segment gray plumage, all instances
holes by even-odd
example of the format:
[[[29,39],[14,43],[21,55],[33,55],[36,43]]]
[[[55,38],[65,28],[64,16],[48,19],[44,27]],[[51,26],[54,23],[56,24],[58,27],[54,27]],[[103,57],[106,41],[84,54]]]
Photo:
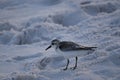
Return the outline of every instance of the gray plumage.
[[[61,42],[60,42],[58,47],[59,47],[61,51],[68,51],[81,50],[93,50],[94,48],[98,48],[96,47],[89,47],[81,46],[73,42],[63,41]]]

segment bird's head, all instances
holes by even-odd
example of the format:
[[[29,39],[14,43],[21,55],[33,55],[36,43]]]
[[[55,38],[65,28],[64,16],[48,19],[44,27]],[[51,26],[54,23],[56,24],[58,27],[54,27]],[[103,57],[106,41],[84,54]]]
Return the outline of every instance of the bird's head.
[[[44,50],[47,50],[52,47],[56,48],[59,44],[61,42],[57,39],[53,39],[55,40],[52,40],[50,46],[49,46]]]

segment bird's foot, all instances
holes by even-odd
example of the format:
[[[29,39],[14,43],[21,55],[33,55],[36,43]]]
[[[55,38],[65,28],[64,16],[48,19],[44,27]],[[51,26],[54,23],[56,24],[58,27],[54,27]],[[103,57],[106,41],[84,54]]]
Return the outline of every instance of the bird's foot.
[[[70,69],[74,70],[78,67],[76,65],[75,67],[71,67]]]
[[[66,68],[63,69],[64,71],[68,69]]]

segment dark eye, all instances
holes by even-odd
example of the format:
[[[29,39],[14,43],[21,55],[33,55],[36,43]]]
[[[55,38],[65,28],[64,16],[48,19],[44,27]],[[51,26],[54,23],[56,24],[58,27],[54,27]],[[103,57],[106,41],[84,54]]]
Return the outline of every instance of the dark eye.
[[[54,43],[51,44],[54,45]]]

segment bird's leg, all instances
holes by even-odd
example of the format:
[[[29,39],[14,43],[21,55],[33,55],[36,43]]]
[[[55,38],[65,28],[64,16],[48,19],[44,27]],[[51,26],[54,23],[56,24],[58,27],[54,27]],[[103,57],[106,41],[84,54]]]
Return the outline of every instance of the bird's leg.
[[[75,59],[76,59],[75,67],[74,65],[73,69],[74,71],[77,67],[77,63],[78,57],[76,55]]]
[[[65,68],[62,70],[67,70],[69,63],[69,59],[67,59],[67,64]]]

